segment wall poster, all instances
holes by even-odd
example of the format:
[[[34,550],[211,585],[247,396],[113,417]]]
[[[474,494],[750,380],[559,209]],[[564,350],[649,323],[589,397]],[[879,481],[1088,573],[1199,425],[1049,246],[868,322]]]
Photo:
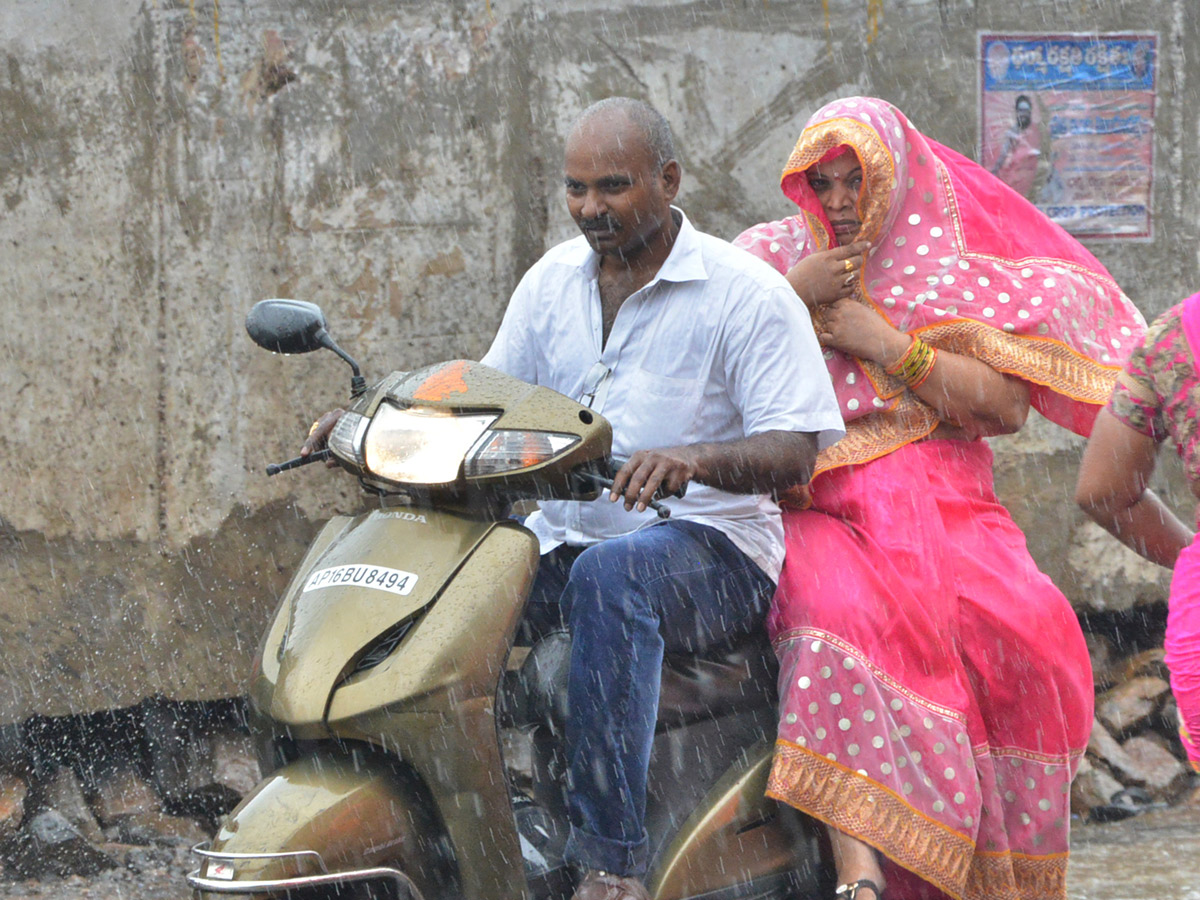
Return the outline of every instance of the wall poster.
[[[1062,227],[1081,238],[1150,238],[1152,222],[1150,203],[1153,171],[1154,121],[1157,63],[1157,34],[1007,34],[985,33],[980,34],[979,146],[981,163],[1033,202]]]

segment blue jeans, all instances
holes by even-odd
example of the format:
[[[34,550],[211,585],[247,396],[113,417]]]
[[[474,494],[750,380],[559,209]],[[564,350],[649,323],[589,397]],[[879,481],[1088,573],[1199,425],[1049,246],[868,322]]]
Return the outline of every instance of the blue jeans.
[[[572,634],[566,737],[571,828],[566,850],[567,860],[579,867],[641,877],[648,867],[648,838],[644,829],[647,775],[654,733],[664,652],[694,652],[760,627],[775,587],[770,578],[720,531],[697,523],[672,520],[585,548],[560,547],[542,558],[527,616],[537,632],[565,622]]]

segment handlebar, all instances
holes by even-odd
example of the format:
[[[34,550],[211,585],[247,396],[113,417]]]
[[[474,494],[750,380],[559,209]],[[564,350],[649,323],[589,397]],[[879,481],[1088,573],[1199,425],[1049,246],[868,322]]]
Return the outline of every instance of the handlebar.
[[[613,479],[606,477],[594,472],[584,470],[577,473],[582,477],[590,481],[595,485],[602,488],[611,489],[614,483]],[[656,512],[659,518],[666,519],[670,517],[672,511],[656,499],[651,499],[647,505]],[[669,496],[682,497],[685,491],[681,490]],[[656,496],[668,496],[666,495],[656,494]]]
[[[332,452],[327,449],[323,449],[304,457],[293,458],[281,463],[268,464],[266,468],[266,475],[272,476],[288,470],[304,466],[313,463],[326,461],[332,457]]]

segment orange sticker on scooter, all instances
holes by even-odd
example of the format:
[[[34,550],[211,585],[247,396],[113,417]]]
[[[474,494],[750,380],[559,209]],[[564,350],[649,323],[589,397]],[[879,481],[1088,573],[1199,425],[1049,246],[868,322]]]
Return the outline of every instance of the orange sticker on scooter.
[[[413,399],[435,402],[444,400],[452,394],[457,393],[466,393],[468,388],[463,377],[468,368],[469,363],[465,361],[458,361],[442,368],[425,380],[413,393]]]

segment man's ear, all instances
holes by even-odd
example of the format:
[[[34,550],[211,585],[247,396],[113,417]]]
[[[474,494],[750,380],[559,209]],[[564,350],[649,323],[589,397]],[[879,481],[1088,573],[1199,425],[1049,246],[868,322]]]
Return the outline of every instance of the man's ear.
[[[673,159],[665,163],[662,167],[660,174],[661,181],[668,201],[673,201],[677,194],[680,187],[681,177],[681,168],[677,161]]]

